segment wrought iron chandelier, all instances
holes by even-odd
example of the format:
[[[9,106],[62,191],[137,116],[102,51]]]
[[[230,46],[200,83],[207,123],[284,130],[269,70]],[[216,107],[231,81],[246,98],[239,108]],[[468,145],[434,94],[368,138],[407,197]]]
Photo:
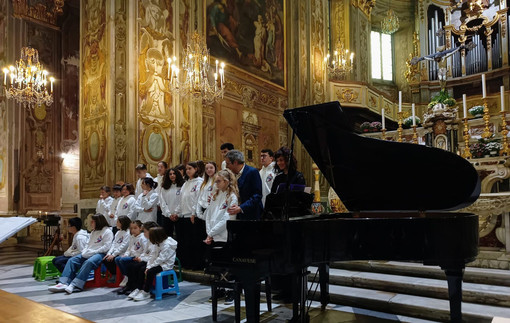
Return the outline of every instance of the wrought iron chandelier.
[[[331,57],[329,53],[328,53],[324,60],[327,70],[331,76],[336,77],[340,77],[344,76],[352,71],[353,67],[353,63],[354,53],[345,48],[343,41],[336,44],[336,49]]]
[[[218,99],[223,97],[225,86],[225,63],[215,60],[215,70],[210,65],[210,59],[209,50],[204,39],[195,31],[187,45],[182,57],[182,67],[179,67],[176,57],[171,58],[167,58],[168,66],[168,72],[169,88],[172,93],[185,97],[190,97],[196,100],[201,100],[206,104],[212,104]]]
[[[391,8],[391,1],[390,3],[390,7],[387,12],[386,16],[381,22],[381,29],[382,33],[389,34],[391,34],[390,35],[394,33],[400,28],[399,19],[395,13]]]
[[[33,107],[43,105],[50,106],[53,102],[53,84],[55,80],[53,77],[48,77],[48,71],[44,69],[42,65],[39,61],[39,55],[37,50],[29,46],[21,48],[21,58],[13,65],[3,68],[5,93],[8,99],[15,99],[18,103],[22,104],[26,107]],[[50,83],[50,92],[47,87],[48,79]]]

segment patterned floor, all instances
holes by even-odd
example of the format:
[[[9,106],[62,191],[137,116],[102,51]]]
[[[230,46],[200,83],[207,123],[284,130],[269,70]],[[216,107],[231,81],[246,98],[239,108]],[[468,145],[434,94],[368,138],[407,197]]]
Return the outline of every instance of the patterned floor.
[[[134,302],[116,294],[114,288],[94,288],[70,295],[62,294],[52,294],[47,291],[49,285],[54,284],[55,280],[43,282],[35,281],[32,277],[33,263],[36,256],[35,252],[18,250],[14,248],[0,248],[0,289],[75,315],[97,322],[106,323],[120,322],[125,323],[134,322],[138,323],[149,322],[212,322],[211,315],[211,305],[208,301],[211,289],[207,286],[185,281],[180,284],[181,295],[167,295],[160,301],[150,301]],[[311,322],[384,322],[409,321],[400,317],[393,315],[340,306],[331,306],[326,314],[313,307],[319,307],[319,303],[312,303]],[[273,312],[266,312],[265,304],[261,304],[261,322],[284,322],[291,317],[291,309],[285,306],[274,304]],[[220,303],[218,307],[218,322],[234,322],[234,310],[233,305],[226,306]],[[411,320],[415,322],[426,322],[419,320]]]

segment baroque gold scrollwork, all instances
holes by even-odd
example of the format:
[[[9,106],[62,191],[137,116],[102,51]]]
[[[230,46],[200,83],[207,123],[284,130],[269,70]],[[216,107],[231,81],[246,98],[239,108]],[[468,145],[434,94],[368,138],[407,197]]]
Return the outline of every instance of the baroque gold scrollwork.
[[[41,2],[42,1],[18,0],[12,0],[13,8],[13,13],[14,17],[19,18],[26,18],[36,20],[56,26],[58,16],[63,15],[64,0],[57,0]]]

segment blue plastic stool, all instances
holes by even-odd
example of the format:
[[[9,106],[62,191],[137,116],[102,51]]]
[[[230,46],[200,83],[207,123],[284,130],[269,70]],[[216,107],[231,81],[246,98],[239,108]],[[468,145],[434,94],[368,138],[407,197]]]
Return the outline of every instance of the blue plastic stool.
[[[152,294],[153,292],[156,300],[161,300],[164,293],[174,292],[178,295],[180,295],[177,273],[173,270],[169,270],[167,271],[163,271],[157,274],[155,278],[155,286],[151,290]],[[168,280],[163,281],[163,277],[167,277],[168,276],[172,276],[173,282],[173,288],[168,282]]]

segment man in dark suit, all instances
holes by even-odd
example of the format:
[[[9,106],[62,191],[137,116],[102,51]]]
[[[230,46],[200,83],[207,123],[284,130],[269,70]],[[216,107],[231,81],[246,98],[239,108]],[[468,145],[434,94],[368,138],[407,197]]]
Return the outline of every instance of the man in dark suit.
[[[259,220],[263,209],[261,200],[262,198],[262,182],[258,170],[245,164],[243,153],[238,150],[231,150],[225,155],[226,167],[229,169],[235,174],[237,178],[240,198],[240,205],[232,207],[228,209],[229,214],[233,215],[236,214],[238,219],[243,220]]]

